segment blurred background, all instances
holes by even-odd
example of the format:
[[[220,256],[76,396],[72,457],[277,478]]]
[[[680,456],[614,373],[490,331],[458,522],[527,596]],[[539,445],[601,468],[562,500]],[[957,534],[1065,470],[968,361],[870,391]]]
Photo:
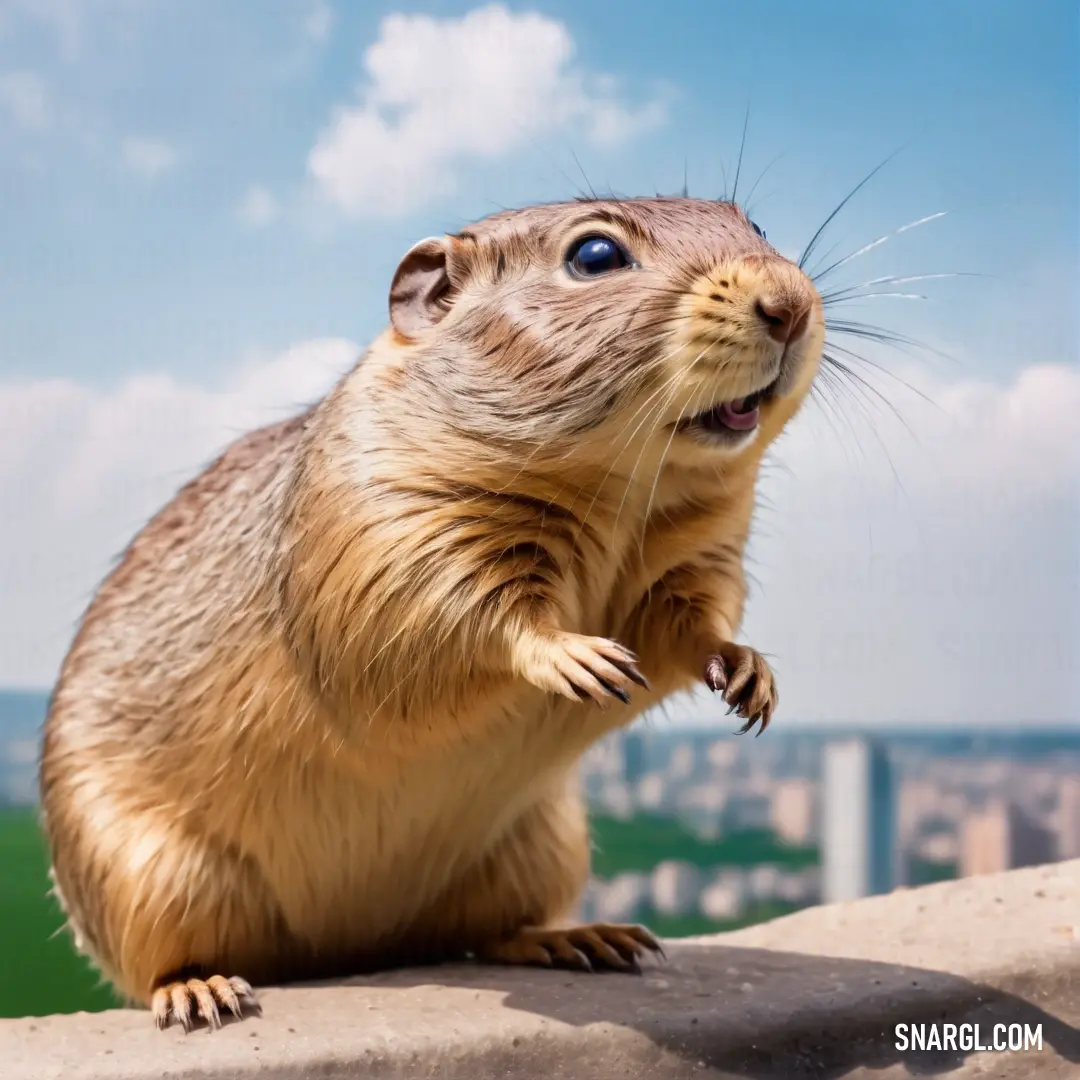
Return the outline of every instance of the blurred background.
[[[582,905],[585,917],[645,921],[667,936],[733,928],[813,904],[1080,855],[1080,380],[1076,296],[1080,294],[1080,11],[1072,0],[796,4],[750,5],[624,2],[500,4],[210,0],[0,0],[0,953],[19,979],[0,979],[0,1017],[108,1007],[113,998],[72,950],[47,890],[47,856],[36,822],[36,757],[48,693],[81,613],[103,575],[144,520],[238,433],[289,414],[325,392],[384,323],[389,277],[411,243],[504,207],[589,193],[738,195],[781,253],[796,256],[827,221],[810,266],[830,298],[833,345],[853,374],[825,380],[768,461],[750,553],[752,589],[743,635],[774,662],[783,700],[764,738],[737,737],[717,701],[692,694],[595,747],[582,766],[595,829],[594,876]]]

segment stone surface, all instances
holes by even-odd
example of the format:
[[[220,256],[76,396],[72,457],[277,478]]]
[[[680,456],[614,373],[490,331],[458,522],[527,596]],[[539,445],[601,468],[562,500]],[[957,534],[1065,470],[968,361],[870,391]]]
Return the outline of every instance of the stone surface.
[[[401,971],[341,983],[262,990],[263,1015],[213,1032],[155,1031],[146,1012],[132,1010],[0,1021],[0,1076],[7,1080],[139,1080],[154,1078],[468,1078],[556,1077],[571,1080],[719,1078],[958,1077],[1066,1078],[1080,1075],[1080,861],[939,885],[807,911],[737,933],[670,943],[667,963],[650,966],[641,977],[455,966]],[[1043,1049],[1016,1053],[895,1049],[896,1023],[978,1023],[984,1045],[997,1024],[1042,1025]]]

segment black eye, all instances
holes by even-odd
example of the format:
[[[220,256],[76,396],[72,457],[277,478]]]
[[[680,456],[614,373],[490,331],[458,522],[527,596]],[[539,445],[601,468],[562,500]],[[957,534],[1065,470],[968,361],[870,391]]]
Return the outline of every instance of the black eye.
[[[568,253],[567,266],[575,276],[588,277],[602,274],[629,266],[631,261],[620,245],[610,238],[602,236],[590,236],[577,241]]]
[[[754,221],[750,221],[750,223],[755,232],[763,239],[767,239],[765,231],[758,226]]]

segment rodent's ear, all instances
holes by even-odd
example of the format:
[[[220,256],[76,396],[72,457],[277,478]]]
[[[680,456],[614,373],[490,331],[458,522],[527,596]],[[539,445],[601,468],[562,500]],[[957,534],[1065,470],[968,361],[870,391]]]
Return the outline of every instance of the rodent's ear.
[[[390,323],[399,334],[408,337],[437,324],[449,310],[452,286],[449,274],[450,240],[444,237],[431,237],[417,243],[405,254],[394,275],[389,294]]]

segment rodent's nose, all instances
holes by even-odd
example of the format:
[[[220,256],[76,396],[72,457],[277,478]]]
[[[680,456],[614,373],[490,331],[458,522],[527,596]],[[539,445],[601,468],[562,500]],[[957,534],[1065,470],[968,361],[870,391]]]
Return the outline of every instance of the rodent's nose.
[[[800,338],[806,331],[809,321],[811,305],[805,301],[795,298],[760,295],[755,302],[755,312],[771,338],[781,344],[787,344]]]

